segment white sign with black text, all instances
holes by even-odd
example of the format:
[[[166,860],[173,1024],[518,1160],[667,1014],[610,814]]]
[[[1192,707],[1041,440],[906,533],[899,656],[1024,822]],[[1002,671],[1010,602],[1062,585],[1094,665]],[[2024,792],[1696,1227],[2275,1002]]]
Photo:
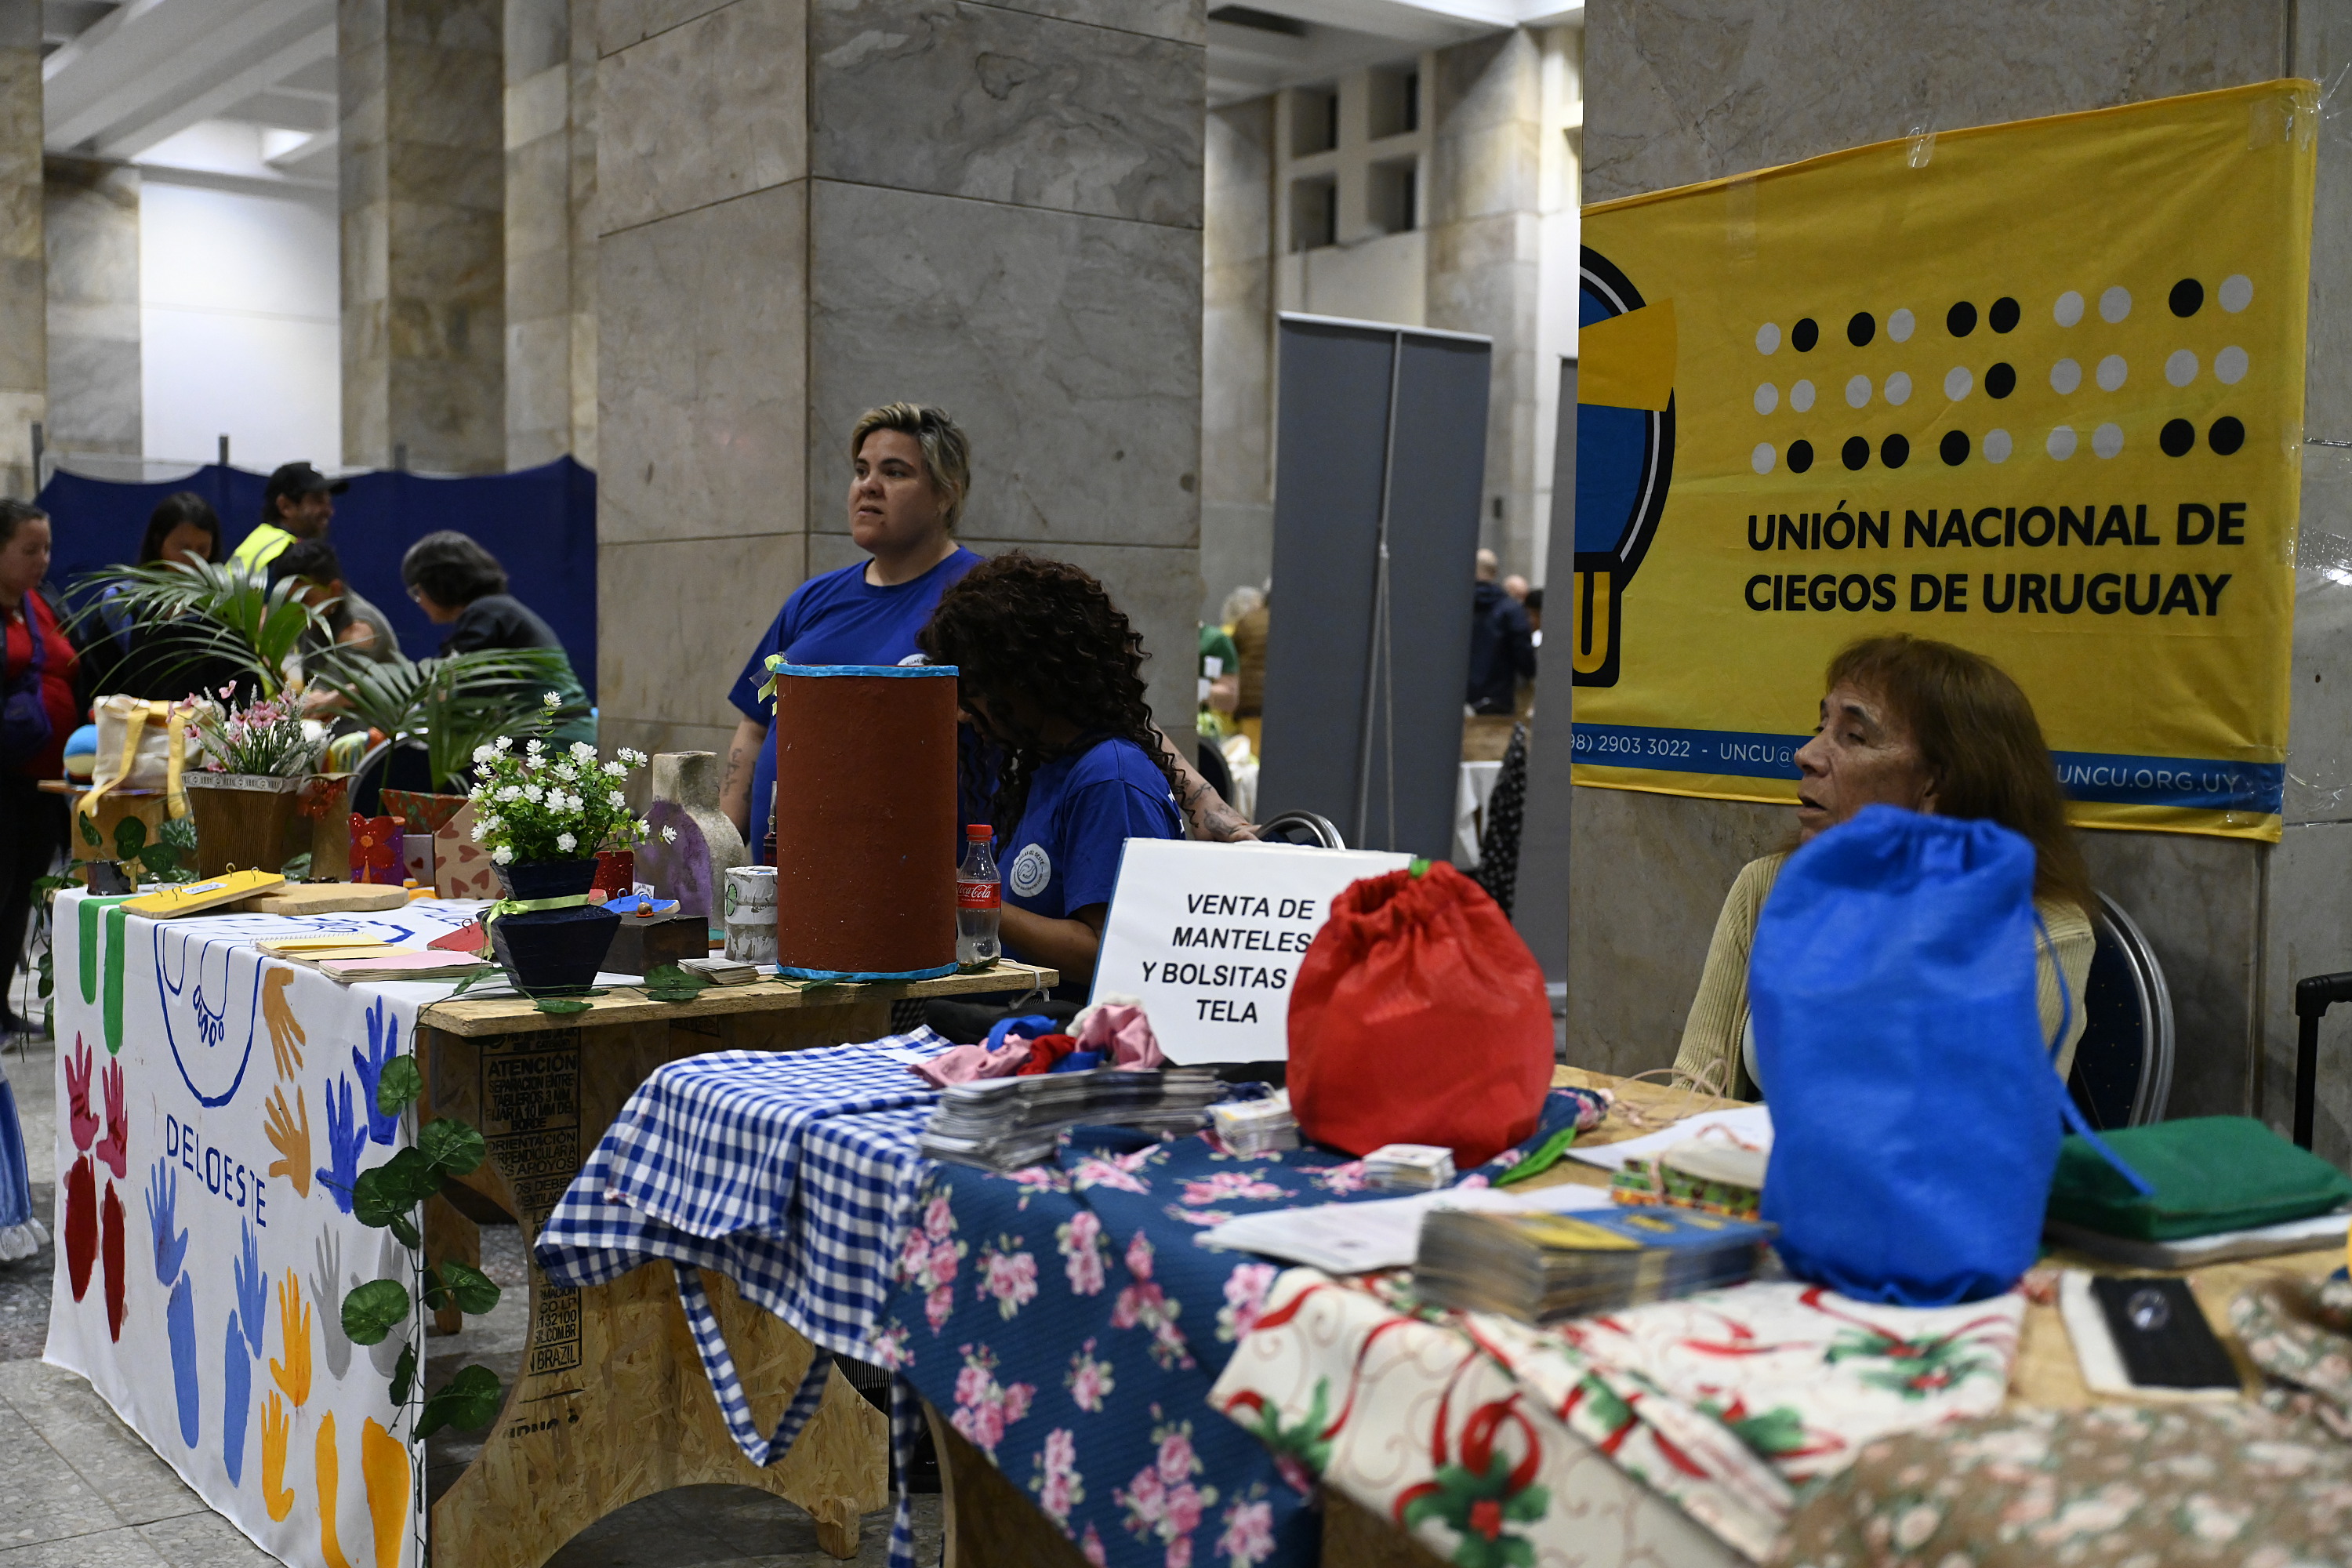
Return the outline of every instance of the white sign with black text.
[[[1408,854],[1283,846],[1129,839],[1105,929],[1092,994],[1139,996],[1161,1047],[1171,1061],[1184,1065],[1287,1059],[1287,1003],[1300,961],[1328,916],[1331,900],[1351,882],[1409,866]]]

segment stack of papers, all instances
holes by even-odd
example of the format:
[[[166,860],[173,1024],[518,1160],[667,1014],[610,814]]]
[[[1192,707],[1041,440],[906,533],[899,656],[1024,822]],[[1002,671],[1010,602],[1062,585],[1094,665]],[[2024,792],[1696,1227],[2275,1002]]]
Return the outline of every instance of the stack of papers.
[[[1417,1255],[1421,1228],[1426,1215],[1439,1209],[1559,1213],[1611,1208],[1606,1190],[1579,1185],[1560,1185],[1530,1191],[1486,1188],[1453,1189],[1400,1198],[1275,1210],[1239,1216],[1200,1233],[1199,1245],[1259,1254],[1340,1275],[1412,1266]]]
[[[1399,1142],[1381,1146],[1364,1156],[1364,1170],[1367,1184],[1379,1191],[1426,1192],[1452,1185],[1456,1177],[1450,1149],[1442,1146]]]
[[[1769,1226],[1674,1208],[1646,1208],[1565,1215],[1436,1210],[1423,1219],[1414,1276],[1416,1291],[1430,1304],[1463,1310],[1497,1312],[1531,1324],[1547,1323],[1740,1283],[1753,1275],[1775,1230]]]
[[[378,954],[366,956],[331,957],[314,960],[316,966],[335,981],[345,984],[420,980],[460,980],[492,967],[478,956],[446,951],[393,949]]]
[[[1249,1157],[1301,1147],[1298,1129],[1285,1089],[1263,1100],[1224,1102],[1210,1108],[1211,1125],[1231,1153]]]
[[[677,960],[677,967],[717,985],[749,984],[758,977],[758,967],[751,963],[736,961],[720,956]]]
[[[1173,1068],[1137,1071],[1106,1068],[990,1079],[950,1086],[919,1143],[924,1156],[998,1171],[1021,1169],[1051,1157],[1061,1131],[1081,1124],[1120,1126],[1152,1134],[1192,1132],[1204,1124],[1207,1108],[1224,1089],[1211,1068]]]

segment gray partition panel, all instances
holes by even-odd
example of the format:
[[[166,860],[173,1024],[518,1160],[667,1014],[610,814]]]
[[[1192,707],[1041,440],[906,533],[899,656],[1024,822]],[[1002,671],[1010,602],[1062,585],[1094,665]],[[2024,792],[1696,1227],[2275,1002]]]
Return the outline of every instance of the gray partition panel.
[[[1568,970],[1569,868],[1573,754],[1572,697],[1568,659],[1575,640],[1574,606],[1575,510],[1578,365],[1573,358],[1561,361],[1546,586],[1550,626],[1539,659],[1513,922],[1551,982],[1564,983]]]
[[[1491,344],[1482,338],[1286,315],[1282,318],[1274,571],[1264,715],[1265,742],[1257,803],[1260,820],[1289,809],[1314,810],[1334,819],[1352,846],[1404,849],[1442,859],[1451,847],[1483,469]],[[1381,658],[1380,552],[1384,501],[1389,551],[1386,658]]]

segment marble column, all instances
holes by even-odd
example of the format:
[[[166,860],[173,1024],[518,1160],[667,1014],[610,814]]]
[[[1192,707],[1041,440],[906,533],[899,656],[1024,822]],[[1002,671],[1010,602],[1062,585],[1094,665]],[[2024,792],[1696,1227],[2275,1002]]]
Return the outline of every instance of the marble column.
[[[1480,542],[1501,556],[1505,571],[1535,577],[1539,409],[1538,293],[1540,281],[1541,62],[1539,40],[1527,30],[1514,29],[1436,53],[1429,195],[1426,325],[1488,335],[1494,340]]]
[[[1225,597],[1236,585],[1263,585],[1271,573],[1273,528],[1273,412],[1275,317],[1273,262],[1273,145],[1276,100],[1269,96],[1211,110],[1206,118],[1203,277],[1201,552],[1203,584],[1202,620],[1216,620]]]
[[[142,451],[140,288],[140,174],[136,166],[53,155],[47,161],[44,218],[47,305],[48,443],[63,451],[136,456]]]
[[[593,208],[596,184],[595,87],[597,64],[593,0],[505,0],[506,458],[509,469],[536,466],[568,453],[590,468],[596,466],[597,242]]]
[[[344,462],[383,467],[402,449],[412,469],[458,473],[499,472],[506,458],[503,73],[500,0],[338,0]]]
[[[42,25],[39,0],[0,0],[0,495],[28,499],[37,488],[32,463],[31,426],[47,419],[47,309],[43,227],[43,99],[41,68]]]
[[[1181,743],[1191,738],[1200,573],[1202,142],[1205,23],[1202,0],[604,0],[598,100],[601,699],[606,737],[654,750],[719,747],[736,721],[727,688],[784,596],[805,576],[862,559],[846,533],[847,432],[863,408],[900,398],[946,406],[971,434],[976,472],[961,533],[983,554],[1018,546],[1070,560],[1098,574],[1143,633],[1152,707]]]
[[[2035,117],[2315,72],[2318,60],[2352,58],[2340,20],[2270,0],[2115,0],[2097,5],[1998,0],[1970,7],[1889,7],[1864,0],[1757,5],[1747,0],[1690,0],[1668,9],[1628,0],[1592,0],[1585,14],[1585,201],[1596,202],[1739,173],[1904,134],[1918,124],[1955,127]],[[2169,979],[2179,1041],[2170,1114],[2280,1112],[2284,1089],[2273,1065],[2294,1034],[2285,975],[2352,968],[2352,920],[2342,895],[2352,836],[2321,824],[2352,822],[2352,773],[2334,759],[2352,755],[2352,673],[2317,620],[2299,611],[2288,774],[2339,785],[2302,796],[2289,784],[2287,843],[2280,848],[2189,835],[2084,832],[2094,879],[2125,906],[2147,933]],[[1793,824],[1784,808],[1580,787],[1573,792],[1568,1035],[1572,1060],[1627,1072],[1671,1063],[1721,901],[1740,865],[1784,841]],[[2315,248],[2310,430],[2352,438],[2352,381],[2340,343],[2352,328],[2331,240]],[[2352,222],[2342,151],[2322,137],[2321,236]],[[2338,1068],[2320,1148],[2341,1161],[2352,1116],[2352,1071]],[[1823,72],[1832,60],[1895,62],[1891,69]],[[2317,487],[2305,496],[2305,539],[2309,549]],[[2305,38],[2299,56],[2288,24],[2298,17]]]

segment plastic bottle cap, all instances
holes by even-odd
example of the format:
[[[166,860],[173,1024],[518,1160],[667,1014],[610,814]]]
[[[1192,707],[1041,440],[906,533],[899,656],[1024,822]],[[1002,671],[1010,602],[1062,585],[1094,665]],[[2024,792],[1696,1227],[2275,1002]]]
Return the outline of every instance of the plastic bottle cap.
[[[984,825],[968,825],[966,832],[969,837],[985,839],[992,838],[992,826]]]

